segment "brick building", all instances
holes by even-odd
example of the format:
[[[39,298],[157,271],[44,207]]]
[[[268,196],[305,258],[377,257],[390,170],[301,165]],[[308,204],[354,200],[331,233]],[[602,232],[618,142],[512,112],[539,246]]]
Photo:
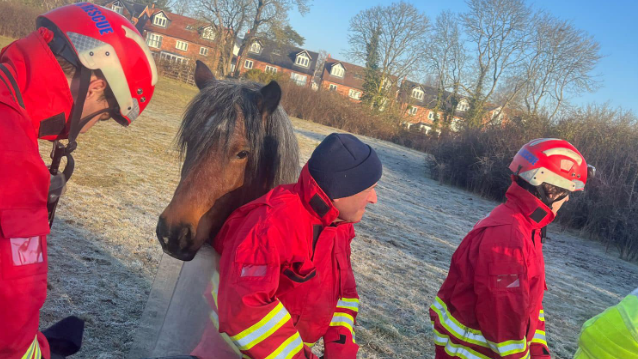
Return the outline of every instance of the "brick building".
[[[361,102],[361,98],[363,94],[364,73],[365,69],[363,67],[348,63],[332,58],[329,55],[324,64],[321,79],[321,88],[327,90],[336,92],[351,99],[352,101]]]
[[[265,40],[258,40],[253,42],[248,51],[246,58],[239,60],[240,70],[240,75],[252,69],[258,69],[267,73],[277,73],[289,78],[300,86],[311,86],[314,82],[315,73],[317,62],[319,55],[318,53],[292,46],[283,45],[279,45],[273,42]],[[233,71],[238,62],[236,57],[233,62]]]

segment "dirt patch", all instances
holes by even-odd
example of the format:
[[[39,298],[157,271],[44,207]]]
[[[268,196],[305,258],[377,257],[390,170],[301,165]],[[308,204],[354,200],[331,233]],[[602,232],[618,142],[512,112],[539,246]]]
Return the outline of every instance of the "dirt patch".
[[[50,292],[41,317],[43,327],[71,314],[78,315],[87,320],[85,347],[77,358],[123,358],[131,345],[133,329],[142,313],[162,251],[155,238],[156,219],[170,199],[179,177],[179,164],[172,142],[186,104],[197,91],[194,87],[162,79],[149,109],[130,128],[124,129],[113,123],[100,124],[92,131],[81,137],[76,155],[76,172],[59,207],[56,222],[50,237]],[[496,204],[461,190],[441,185],[425,176],[424,154],[382,141],[364,139],[376,149],[384,165],[384,175],[378,187],[379,203],[371,207],[363,221],[355,226],[358,235],[353,244],[353,263],[361,297],[362,308],[358,317],[357,340],[361,347],[360,358],[433,358],[433,347],[428,308],[447,273],[452,253],[473,224],[488,213]],[[614,304],[638,285],[638,266],[618,260],[614,253],[606,254],[599,244],[581,239],[575,233],[561,232],[559,227],[549,227],[550,238],[545,247],[549,289],[545,299],[548,339],[555,358],[571,358],[575,349],[577,334],[584,320]],[[304,163],[325,135],[337,130],[300,120],[294,120]],[[51,146],[43,141],[41,154],[47,156]]]

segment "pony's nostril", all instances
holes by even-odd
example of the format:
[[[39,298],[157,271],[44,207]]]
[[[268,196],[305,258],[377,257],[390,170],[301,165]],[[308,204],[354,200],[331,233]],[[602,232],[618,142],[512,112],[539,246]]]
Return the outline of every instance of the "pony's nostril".
[[[158,239],[158,240],[163,247],[167,245],[169,240],[168,231],[168,229],[165,221],[164,218],[160,217],[156,228],[156,235]]]
[[[192,233],[193,235],[192,226],[190,225],[186,225],[181,228],[178,236],[179,242],[179,246],[181,250],[188,248],[192,243]]]

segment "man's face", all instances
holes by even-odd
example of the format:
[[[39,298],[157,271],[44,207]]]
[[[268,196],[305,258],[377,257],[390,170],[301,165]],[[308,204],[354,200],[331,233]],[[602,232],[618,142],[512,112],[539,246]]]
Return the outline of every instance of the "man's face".
[[[555,216],[559,210],[563,205],[564,203],[569,201],[570,197],[569,195],[563,199],[559,201],[552,203],[552,212],[553,212]],[[551,195],[550,198],[552,197]]]
[[[370,203],[377,203],[377,197],[375,187],[378,185],[376,184],[361,192],[351,196],[335,199],[333,201],[334,206],[339,210],[339,219],[343,221],[354,223],[360,222],[366,210],[366,206]]]

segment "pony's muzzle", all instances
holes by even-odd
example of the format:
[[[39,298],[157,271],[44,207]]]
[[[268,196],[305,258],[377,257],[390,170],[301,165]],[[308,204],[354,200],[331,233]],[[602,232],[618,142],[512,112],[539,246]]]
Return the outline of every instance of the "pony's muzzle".
[[[167,225],[165,218],[160,216],[156,229],[156,234],[162,248],[165,253],[177,259],[185,261],[189,261],[194,258],[196,251],[192,251],[195,232],[191,224],[181,224],[172,228]]]

